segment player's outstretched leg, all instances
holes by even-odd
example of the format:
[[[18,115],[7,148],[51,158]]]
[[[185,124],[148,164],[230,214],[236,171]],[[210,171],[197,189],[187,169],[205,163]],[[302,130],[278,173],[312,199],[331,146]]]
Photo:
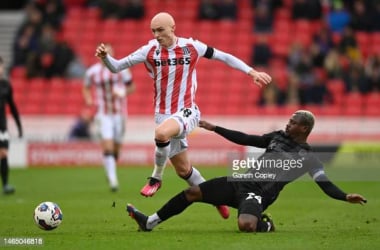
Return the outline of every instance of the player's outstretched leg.
[[[206,180],[204,178],[201,174],[194,166],[192,166],[188,174],[184,177],[181,178],[185,179],[190,186],[197,185],[198,185]],[[229,218],[230,213],[229,211],[229,207],[224,205],[223,205],[216,206],[216,207],[220,215],[225,219]]]
[[[152,230],[147,228],[147,224],[148,216],[147,216],[139,211],[131,204],[127,204],[127,205],[126,209],[129,214],[129,216],[135,220],[139,227],[139,230],[147,232]]]

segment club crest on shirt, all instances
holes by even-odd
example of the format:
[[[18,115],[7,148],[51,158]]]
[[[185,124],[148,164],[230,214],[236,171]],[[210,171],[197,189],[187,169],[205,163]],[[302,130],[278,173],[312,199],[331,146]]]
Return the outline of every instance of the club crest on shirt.
[[[185,56],[189,56],[191,54],[190,50],[186,45],[185,47],[181,47],[182,51],[183,51],[183,55]]]

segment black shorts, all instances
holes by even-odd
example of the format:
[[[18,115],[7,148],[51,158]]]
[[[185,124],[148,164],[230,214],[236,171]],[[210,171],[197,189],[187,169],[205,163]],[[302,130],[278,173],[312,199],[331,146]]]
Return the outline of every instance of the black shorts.
[[[0,148],[3,148],[8,149],[9,147],[9,135],[7,130],[0,130]]]
[[[248,192],[243,192],[239,191],[239,186],[237,182],[228,181],[227,177],[218,177],[199,184],[202,194],[202,202],[211,204],[216,205],[226,205],[238,209],[238,215],[243,214],[250,214],[260,218],[263,211],[262,198],[257,190],[251,190]]]

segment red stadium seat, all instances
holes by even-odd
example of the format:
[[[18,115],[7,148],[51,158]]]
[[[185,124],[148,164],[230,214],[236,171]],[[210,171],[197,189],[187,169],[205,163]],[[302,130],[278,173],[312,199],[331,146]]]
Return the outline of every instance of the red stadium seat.
[[[343,94],[345,91],[345,85],[343,81],[344,80],[338,79],[329,79],[327,83],[327,87],[329,91],[332,95],[336,95]]]
[[[367,95],[364,99],[364,106],[367,110],[367,108],[375,107],[380,110],[380,93],[376,92],[374,92],[367,94]]]
[[[23,66],[16,66],[18,67],[13,67],[10,73],[10,78],[13,79],[22,79],[26,78],[26,68]]]
[[[339,105],[325,105],[321,107],[321,113],[322,115],[331,116],[338,116],[342,115],[342,107]]]
[[[363,115],[363,111],[362,106],[350,105],[349,106],[345,106],[343,109],[343,114],[347,116],[361,116]]]
[[[365,116],[371,116],[380,117],[380,110],[379,106],[369,106],[371,107],[366,107],[363,112]]]
[[[344,103],[346,108],[349,107],[358,107],[362,108],[363,104],[364,104],[365,96],[357,92],[352,92],[345,95],[345,103]]]

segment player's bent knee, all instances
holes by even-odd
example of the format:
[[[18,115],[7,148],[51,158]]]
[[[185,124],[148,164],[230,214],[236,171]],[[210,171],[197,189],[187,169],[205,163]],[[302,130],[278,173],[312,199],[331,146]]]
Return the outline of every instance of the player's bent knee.
[[[243,232],[256,232],[257,228],[257,220],[255,216],[250,215],[244,216],[246,215],[240,215],[238,219],[238,226],[240,231]]]
[[[155,138],[156,142],[165,142],[169,140],[170,140],[170,136],[168,134],[165,130],[160,128],[156,128],[155,131]]]
[[[192,186],[190,187],[184,191],[185,193],[186,199],[191,202],[200,201],[202,198],[202,194],[200,189],[199,186]]]

